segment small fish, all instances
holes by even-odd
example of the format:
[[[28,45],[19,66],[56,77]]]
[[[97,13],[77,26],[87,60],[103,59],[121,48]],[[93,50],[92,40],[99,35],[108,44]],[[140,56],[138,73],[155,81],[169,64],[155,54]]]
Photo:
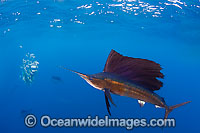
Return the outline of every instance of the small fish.
[[[172,106],[168,106],[165,101],[162,97],[155,93],[155,91],[160,89],[163,85],[163,83],[159,80],[156,78],[164,78],[164,74],[160,72],[162,68],[161,69],[160,64],[154,62],[146,59],[144,59],[128,57],[122,55],[113,50],[112,50],[109,55],[103,71],[103,72],[91,75],[85,74],[70,70],[71,71],[77,74],[93,87],[100,90],[104,91],[105,98],[107,110],[110,115],[111,115],[110,110],[110,105],[109,101],[114,105],[115,105],[111,97],[110,93],[122,96],[125,96],[137,99],[140,106],[143,107],[146,102],[149,103],[154,104],[156,108],[164,108],[165,110],[165,114],[164,119],[166,119],[171,111],[174,109],[191,102],[191,101],[186,102]]]
[[[29,114],[33,113],[32,112],[32,109],[22,109],[20,112],[20,116],[23,118]]]
[[[54,80],[61,81],[63,80],[59,77],[57,76],[54,76],[50,77]]]

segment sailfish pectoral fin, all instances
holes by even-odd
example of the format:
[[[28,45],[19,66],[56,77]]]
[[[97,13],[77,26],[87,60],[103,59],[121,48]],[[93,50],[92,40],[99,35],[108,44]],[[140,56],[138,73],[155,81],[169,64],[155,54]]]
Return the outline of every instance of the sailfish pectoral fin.
[[[105,93],[105,99],[107,110],[109,114],[110,115],[111,115],[110,110],[110,104],[106,95]]]
[[[109,89],[105,89],[105,94],[113,105],[116,106],[116,104],[114,103],[110,94],[110,90]]]
[[[110,106],[109,99],[111,103],[115,106],[116,106],[113,101],[111,97],[109,89],[104,89],[105,100],[106,102],[107,110],[109,114],[110,115],[111,115],[110,110]]]

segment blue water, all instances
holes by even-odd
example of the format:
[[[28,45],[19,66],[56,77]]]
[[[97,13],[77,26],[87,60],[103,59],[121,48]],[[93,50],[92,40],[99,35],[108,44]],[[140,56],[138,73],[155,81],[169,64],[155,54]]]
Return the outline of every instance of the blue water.
[[[0,68],[1,72],[0,77],[0,133],[27,132],[104,132],[162,132],[161,128],[138,128],[128,131],[124,128],[43,128],[38,124],[33,128],[26,127],[24,123],[24,119],[27,114],[34,114],[38,119],[43,115],[49,115],[55,118],[85,118],[89,115],[94,116],[98,115],[103,118],[107,113],[103,92],[93,88],[76,75],[62,69],[56,66],[62,66],[88,74],[94,74],[102,71],[109,53],[113,49],[122,54],[130,57],[143,58],[155,61],[161,64],[165,77],[163,80],[164,86],[157,93],[163,97],[168,105],[172,105],[191,100],[193,102],[173,111],[168,117],[176,119],[176,128],[165,128],[163,132],[169,132],[173,133],[182,132],[200,132],[199,121],[200,117],[199,113],[200,105],[199,95],[200,91],[199,83],[200,67],[200,2],[197,0],[190,1],[182,0],[106,0],[99,1],[95,0],[43,0],[38,1],[34,0],[1,0],[0,5]],[[164,109],[156,109],[152,104],[146,104],[142,109],[138,105],[137,100],[129,98],[112,95],[113,100],[117,105],[117,107],[111,106],[112,118],[163,118],[164,114]],[[35,56],[34,60],[39,62],[37,70],[33,75],[33,79],[28,83],[23,80],[24,73],[23,61],[28,53]],[[51,77],[59,77],[60,81]]]

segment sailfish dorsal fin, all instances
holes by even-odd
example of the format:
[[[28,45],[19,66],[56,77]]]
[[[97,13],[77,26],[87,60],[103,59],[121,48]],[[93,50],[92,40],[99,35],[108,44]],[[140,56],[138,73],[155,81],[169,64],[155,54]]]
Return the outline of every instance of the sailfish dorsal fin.
[[[104,72],[107,72],[116,74],[124,77],[144,87],[154,91],[155,90],[159,90],[163,85],[163,83],[159,80],[156,78],[164,78],[164,75],[159,71],[162,69],[158,63],[145,59],[136,58],[128,57],[122,55],[113,50],[112,50],[109,55],[106,63],[104,68]]]

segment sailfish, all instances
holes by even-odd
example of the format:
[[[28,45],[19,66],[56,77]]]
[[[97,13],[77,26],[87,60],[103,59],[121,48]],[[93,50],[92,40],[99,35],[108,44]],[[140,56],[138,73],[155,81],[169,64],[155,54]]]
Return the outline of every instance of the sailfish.
[[[156,63],[156,62],[145,59],[128,57],[120,54],[114,50],[111,50],[111,51],[107,59],[103,72],[98,73],[89,75],[78,72],[65,68],[63,68],[71,71],[77,74],[82,78],[89,84],[95,88],[100,90],[104,92],[105,97],[105,101],[108,113],[111,115],[110,108],[110,102],[114,105],[116,106],[111,97],[111,94],[115,94],[117,95],[129,97],[135,99],[137,99],[140,106],[143,107],[146,102],[155,105],[155,107],[164,108],[165,110],[165,114],[164,119],[168,119],[167,118],[169,114],[172,110],[188,103],[192,101],[183,102],[183,103],[172,106],[168,106],[165,101],[164,98],[155,93],[155,91],[159,90],[163,85],[163,83],[157,78],[164,78],[160,64]]]

